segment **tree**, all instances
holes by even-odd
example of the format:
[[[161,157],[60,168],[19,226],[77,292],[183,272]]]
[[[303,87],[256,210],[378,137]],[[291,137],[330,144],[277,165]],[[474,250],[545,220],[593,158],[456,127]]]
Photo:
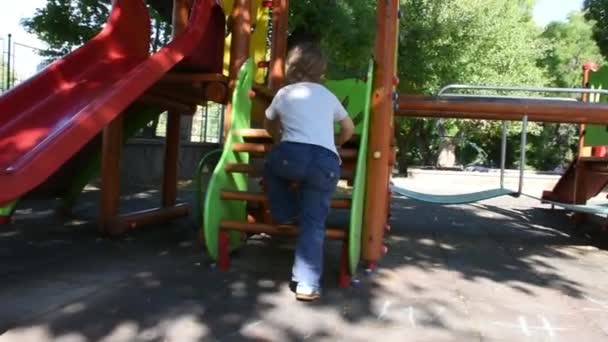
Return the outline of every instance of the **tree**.
[[[34,34],[41,40],[48,44],[49,48],[41,53],[51,59],[55,59],[68,53],[88,40],[96,34],[108,17],[109,13],[110,0],[80,0],[76,1],[70,0],[48,0],[45,7],[37,9],[34,16],[23,20],[22,24],[28,32]]]
[[[581,69],[584,63],[591,61],[600,64],[604,63],[604,59],[593,37],[593,30],[594,22],[586,20],[583,13],[579,12],[574,12],[568,16],[568,22],[554,22],[549,24],[541,36],[546,40],[547,50],[541,64],[547,69],[553,85],[560,87],[579,87],[581,84]]]
[[[22,20],[22,24],[27,31],[35,35],[48,45],[48,49],[42,51],[42,55],[53,60],[65,55],[86,42],[99,32],[109,16],[111,0],[48,0],[45,7],[37,9],[33,17]],[[153,18],[152,43],[151,49],[154,51],[167,41],[170,34],[169,24],[165,23],[157,12],[151,9],[151,17]]]
[[[544,52],[540,37],[541,31],[532,20],[532,0],[402,0],[403,17],[400,25],[402,30],[399,49],[400,90],[409,93],[435,94],[441,87],[451,83],[460,83],[478,85],[543,85],[547,83],[544,71],[536,64]],[[434,120],[400,119],[396,129],[400,151],[399,159],[400,165],[411,163],[435,164],[441,143],[448,136],[454,138],[454,142],[464,151],[473,142],[486,151],[499,151],[500,137],[500,124],[495,122],[452,120]],[[497,154],[488,153],[496,164]],[[481,136],[486,137],[477,141],[471,140]],[[468,161],[476,159],[474,154]]]
[[[542,35],[546,45],[545,55],[540,61],[540,65],[546,68],[551,81],[550,85],[560,87],[580,87],[582,80],[582,68],[583,64],[590,61],[601,64],[605,61],[593,37],[594,22],[586,19],[582,12],[573,12],[568,17],[567,22],[553,22],[548,25]],[[531,142],[530,161],[533,166],[540,169],[547,169],[552,168],[562,163],[564,159],[572,159],[577,145],[577,126],[569,124],[553,124],[545,123],[537,136],[532,137]]]
[[[21,23],[28,32],[35,35],[49,47],[40,54],[47,59],[47,63],[66,55],[89,40],[101,30],[103,24],[107,21],[110,11],[111,0],[48,0],[45,7],[37,9],[33,17],[24,19]],[[156,10],[149,6],[152,23],[151,52],[156,51],[170,40],[171,27]],[[158,123],[157,117],[152,124],[144,128],[144,135],[148,137],[154,137]]]
[[[585,0],[583,6],[586,11],[586,15],[587,19],[595,21],[596,25],[594,28],[594,37],[603,55],[608,57],[608,0]]]
[[[326,1],[312,0],[290,1],[289,30],[291,34],[290,43],[303,39],[320,42],[329,58],[331,78],[351,77],[355,74],[365,74],[369,60],[372,54],[375,35],[375,0],[361,0],[357,1],[339,0]]]

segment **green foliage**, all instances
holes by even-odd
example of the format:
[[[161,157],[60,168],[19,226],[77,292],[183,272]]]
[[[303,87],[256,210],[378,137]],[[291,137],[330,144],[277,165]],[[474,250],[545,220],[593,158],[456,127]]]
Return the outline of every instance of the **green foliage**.
[[[77,1],[67,0],[48,0],[46,6],[37,10],[33,17],[23,20],[22,24],[28,32],[37,35],[39,39],[47,43],[49,47],[47,50],[43,51],[43,55],[52,59],[63,56],[71,51],[76,47],[81,45],[93,36],[99,31],[101,26],[106,20],[109,14],[110,0],[81,0]]]
[[[42,51],[42,55],[50,60],[56,59],[70,52],[83,44],[100,31],[102,26],[106,21],[110,11],[111,0],[48,0],[44,7],[37,9],[33,17],[24,19],[21,23],[28,32],[35,35],[48,45],[48,49]],[[162,42],[166,42],[170,32],[168,24],[164,23],[156,11],[151,10],[151,15],[153,19],[152,50],[156,50]]]
[[[402,32],[399,51],[399,64],[402,92],[434,94],[443,86],[453,83],[481,85],[545,85],[547,80],[544,70],[536,63],[543,56],[544,48],[540,38],[541,30],[532,22],[532,1],[492,0],[405,0],[401,2],[404,15],[401,24]],[[482,150],[488,155],[487,164],[496,164],[500,154],[500,123],[481,121],[400,119],[397,127],[400,138],[400,164],[417,164],[434,165],[438,155],[441,141],[449,137],[457,145],[461,163],[466,164],[480,159]],[[516,141],[517,133],[513,132],[511,140]],[[531,124],[530,129],[534,130],[537,125]],[[404,137],[414,135],[409,140]]]
[[[400,72],[403,76],[402,89],[407,92],[420,93],[434,93],[447,83],[510,85],[517,84],[540,85],[545,83],[543,71],[536,66],[536,62],[542,55],[543,50],[538,38],[540,31],[532,22],[530,1],[496,0],[403,0],[402,7],[405,14],[401,22],[402,33],[399,51],[399,61]]]
[[[300,39],[304,36],[315,41],[320,41],[330,60],[330,77],[335,79],[347,77],[351,77],[355,74],[362,76],[366,74],[368,62],[372,54],[375,34],[375,0],[360,0],[356,1],[340,0],[322,1],[314,0],[290,1],[290,8],[289,29],[293,39]]]
[[[603,55],[608,57],[608,0],[584,0],[584,9],[587,11],[586,14],[587,19],[595,21],[596,25],[594,28],[594,37]]]
[[[589,62],[594,62],[599,64],[603,64],[604,60],[597,45],[593,39],[593,22],[587,21],[582,12],[574,12],[569,17],[567,22],[554,22],[548,25],[542,36],[546,41],[548,48],[544,58],[541,60],[541,64],[546,67],[552,80],[552,85],[560,87],[579,87],[581,84],[581,68],[584,63]]]

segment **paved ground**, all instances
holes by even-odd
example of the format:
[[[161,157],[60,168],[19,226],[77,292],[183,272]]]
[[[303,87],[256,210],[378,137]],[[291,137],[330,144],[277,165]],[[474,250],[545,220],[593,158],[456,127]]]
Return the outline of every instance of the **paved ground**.
[[[52,214],[52,202],[27,202],[18,213],[16,223],[0,232],[0,341],[377,341],[608,341],[608,253],[582,233],[575,233],[566,216],[526,199],[501,198],[470,206],[428,206],[401,199],[394,200],[393,233],[389,240],[390,252],[373,277],[361,275],[362,286],[341,291],[336,288],[335,278],[338,256],[336,244],[328,244],[325,297],[317,304],[296,303],[287,285],[292,251],[290,241],[261,239],[251,241],[240,253],[229,273],[219,273],[208,267],[209,261],[194,241],[193,221],[185,220],[135,233],[126,239],[113,241],[100,238],[93,223],[96,192],[91,192],[76,212],[78,219],[61,220]],[[124,200],[130,206],[144,206],[155,198],[155,193],[142,193]],[[344,221],[344,213],[337,213],[333,220]]]

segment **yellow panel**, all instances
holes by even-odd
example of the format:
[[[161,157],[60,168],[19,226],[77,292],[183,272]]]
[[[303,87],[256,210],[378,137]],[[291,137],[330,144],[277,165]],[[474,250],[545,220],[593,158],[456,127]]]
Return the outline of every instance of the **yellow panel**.
[[[265,83],[265,78],[267,70],[266,68],[259,69],[257,65],[260,62],[268,60],[267,51],[267,38],[269,26],[270,14],[269,8],[262,7],[262,0],[254,0],[253,3],[255,9],[252,14],[255,19],[255,30],[252,36],[250,56],[254,59],[254,83]]]
[[[228,35],[225,40],[225,44],[224,57],[223,61],[224,67],[223,71],[225,75],[229,74],[230,51],[231,43],[231,35]],[[233,0],[224,0],[223,3],[224,12],[226,16],[227,20],[228,20],[232,11],[233,4]]]
[[[259,83],[265,83],[265,78],[267,69],[259,69],[257,66],[259,62],[268,60],[267,51],[267,36],[269,28],[270,13],[268,8],[263,8],[262,5],[263,0],[253,0],[252,16],[254,20],[252,23],[256,28],[252,36],[250,51],[250,55],[253,59],[254,63],[254,82]],[[224,74],[228,75],[230,57],[231,35],[227,35],[225,43],[224,60]],[[228,17],[232,11],[234,0],[223,0],[223,7],[227,16]]]

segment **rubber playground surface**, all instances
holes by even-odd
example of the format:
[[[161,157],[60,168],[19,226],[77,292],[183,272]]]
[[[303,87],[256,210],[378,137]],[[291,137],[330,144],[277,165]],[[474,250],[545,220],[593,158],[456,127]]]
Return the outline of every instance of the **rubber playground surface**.
[[[392,233],[389,238],[389,253],[373,276],[359,272],[360,286],[343,290],[337,288],[336,277],[340,247],[334,243],[327,244],[325,290],[322,300],[313,304],[297,303],[288,287],[293,243],[289,240],[258,238],[250,240],[234,259],[229,273],[214,271],[195,239],[194,222],[188,219],[135,232],[123,240],[107,240],[99,237],[95,223],[97,191],[90,191],[77,209],[75,218],[65,220],[54,216],[52,201],[29,201],[21,206],[13,225],[0,231],[0,335],[0,341],[374,341],[494,341],[608,341],[608,252],[605,244],[592,241],[584,228],[576,232],[565,214],[526,198],[503,197],[472,205],[424,205],[402,198],[393,200]],[[146,208],[157,199],[158,192],[151,191],[125,196],[124,203],[129,209]],[[347,220],[346,213],[335,212],[331,220]],[[181,199],[191,200],[193,193],[184,189]]]

